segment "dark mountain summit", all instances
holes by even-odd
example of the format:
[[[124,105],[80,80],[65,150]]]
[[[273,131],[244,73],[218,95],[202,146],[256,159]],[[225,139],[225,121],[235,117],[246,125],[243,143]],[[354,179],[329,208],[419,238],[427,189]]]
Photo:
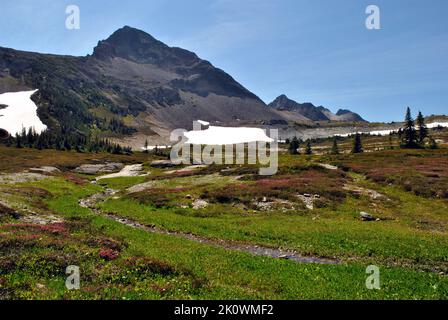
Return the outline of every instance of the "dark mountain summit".
[[[342,121],[348,121],[361,122],[365,121],[361,116],[357,114],[352,112],[353,111],[343,109],[339,109],[336,114],[336,116],[340,117]]]
[[[281,111],[287,111],[292,113],[296,113],[312,121],[346,121],[353,122],[366,121],[359,116],[359,115],[348,110],[339,110],[337,114],[333,114],[330,110],[322,106],[317,107],[311,103],[308,102],[304,103],[299,103],[295,101],[290,99],[284,94],[278,97],[272,102],[268,106],[271,108]]]
[[[311,103],[306,103],[300,104],[295,101],[290,99],[286,95],[282,95],[278,97],[268,106],[277,110],[284,111],[296,112],[310,120],[315,121],[330,120],[325,114]]]
[[[123,58],[137,63],[146,64],[151,64],[168,67],[191,66],[201,61],[196,54],[180,48],[174,48],[170,47],[146,33],[140,30],[125,26],[112,34],[107,40],[99,41],[98,45],[94,48],[93,56],[100,59],[107,59],[117,57]]]
[[[88,133],[93,128],[99,128],[105,135],[119,136],[133,134],[126,142],[130,144],[142,143],[147,135],[156,133],[166,138],[173,128],[190,128],[194,120],[218,121],[223,124],[257,124],[275,122],[285,123],[284,117],[279,113],[269,108],[255,95],[234,80],[231,76],[189,51],[168,46],[142,31],[129,27],[124,27],[113,33],[108,39],[99,42],[90,56],[78,57],[51,55],[18,51],[0,47],[0,93],[33,89],[40,89],[33,98],[38,106],[38,113],[43,122],[51,128],[56,127]]]

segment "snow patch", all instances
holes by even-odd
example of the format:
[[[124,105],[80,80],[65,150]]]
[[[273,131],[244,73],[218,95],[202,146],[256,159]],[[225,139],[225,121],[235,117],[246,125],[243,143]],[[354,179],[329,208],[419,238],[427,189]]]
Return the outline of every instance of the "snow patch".
[[[158,145],[160,146],[155,146],[141,147],[141,150],[146,151],[151,151],[157,149],[161,150],[164,149],[168,149],[172,147],[169,145],[161,145],[163,146]]]
[[[32,91],[26,91],[0,94],[0,104],[7,105],[5,109],[0,109],[0,128],[5,130],[12,135],[19,134],[21,133],[23,128],[28,129],[32,126],[36,132],[40,133],[48,128],[42,123],[37,114],[37,107],[30,97],[38,90],[34,90]]]
[[[392,133],[397,133],[399,129],[394,129],[390,130],[386,130],[368,131],[356,131],[344,134],[335,134],[335,136],[343,137],[347,137],[353,135],[357,133],[362,134],[368,134],[373,135],[386,136]],[[426,123],[427,128],[432,129],[432,128],[443,127],[448,127],[448,122],[435,122],[427,124]]]
[[[204,126],[208,126],[211,124],[209,122],[201,120],[197,120],[198,123]]]

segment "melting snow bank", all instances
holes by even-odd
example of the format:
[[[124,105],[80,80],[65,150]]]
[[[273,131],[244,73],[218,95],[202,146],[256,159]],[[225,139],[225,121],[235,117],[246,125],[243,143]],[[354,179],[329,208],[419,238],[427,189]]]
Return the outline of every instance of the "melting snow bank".
[[[367,131],[356,131],[344,134],[336,134],[333,136],[347,137],[353,135],[357,133],[374,135],[385,136],[389,135],[390,133],[394,133],[398,132],[399,129],[391,129],[387,130]],[[427,128],[448,127],[448,122],[434,122],[432,123],[426,124]]]
[[[187,139],[186,144],[217,145],[229,145],[253,142],[262,142],[271,143],[275,140],[267,136],[264,130],[259,128],[237,127],[227,127],[209,126],[209,128],[201,131],[189,131],[184,133],[184,135]]]
[[[0,109],[0,128],[8,131],[11,135],[20,134],[23,128],[27,129],[33,127],[36,132],[40,133],[47,128],[41,121],[37,115],[37,107],[30,97],[38,90],[34,90],[32,91],[26,91],[0,94],[0,104],[7,105],[5,109]]]
[[[164,149],[168,149],[172,147],[169,145],[159,145],[157,146],[151,146],[145,147],[141,147],[141,150],[146,151],[151,151],[157,149],[161,150]]]

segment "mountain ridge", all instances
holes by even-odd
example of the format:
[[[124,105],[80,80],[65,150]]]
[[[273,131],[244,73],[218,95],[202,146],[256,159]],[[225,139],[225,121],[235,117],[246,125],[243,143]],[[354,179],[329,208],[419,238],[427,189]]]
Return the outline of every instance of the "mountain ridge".
[[[358,114],[346,109],[339,109],[336,114],[332,113],[328,108],[321,106],[316,106],[310,102],[299,103],[289,98],[284,94],[282,94],[268,104],[268,107],[281,111],[286,111],[296,113],[302,116],[311,121],[336,121],[359,122],[367,122]]]

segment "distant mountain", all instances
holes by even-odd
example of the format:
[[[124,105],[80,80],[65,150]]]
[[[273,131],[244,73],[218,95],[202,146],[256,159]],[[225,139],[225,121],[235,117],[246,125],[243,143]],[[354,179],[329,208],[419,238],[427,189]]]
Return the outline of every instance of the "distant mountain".
[[[50,129],[74,130],[88,134],[93,128],[104,135],[123,139],[131,145],[142,144],[147,136],[157,134],[166,138],[171,130],[177,128],[191,129],[192,121],[198,119],[225,124],[285,124],[289,117],[285,117],[282,113],[267,107],[265,103],[226,73],[189,51],[168,46],[142,31],[126,26],[113,33],[108,39],[99,42],[91,55],[84,57],[63,56],[25,52],[0,47],[0,93],[39,89],[32,99],[37,103],[39,117]]]
[[[339,109],[336,114],[336,115],[339,119],[339,121],[347,121],[360,122],[364,122],[367,121],[363,119],[360,115],[349,110],[343,109]]]
[[[305,103],[299,103],[289,98],[283,94],[278,97],[272,102],[268,106],[271,108],[281,112],[294,113],[299,115],[310,121],[335,121],[358,122],[366,122],[362,117],[355,113],[348,110],[344,110],[340,109],[335,115],[328,109],[324,107],[320,106],[316,106],[309,102]]]

